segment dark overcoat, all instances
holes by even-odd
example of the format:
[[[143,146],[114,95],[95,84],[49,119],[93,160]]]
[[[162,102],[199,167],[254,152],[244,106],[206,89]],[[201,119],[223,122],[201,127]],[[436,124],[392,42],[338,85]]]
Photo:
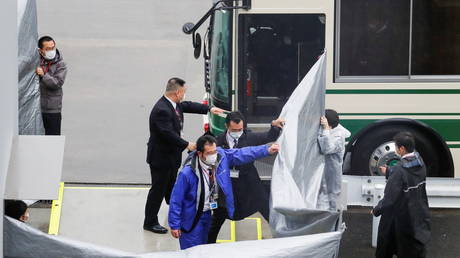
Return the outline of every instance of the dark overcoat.
[[[183,113],[192,113],[205,114],[209,111],[209,107],[206,105],[194,102],[186,101],[177,104],[177,112],[167,98],[163,96],[157,101],[152,110],[149,119],[149,126],[150,136],[147,145],[147,162],[155,167],[168,168],[177,170],[180,166],[182,157],[181,154],[184,149],[188,146],[188,142],[181,138],[181,133],[183,125]]]
[[[253,162],[233,168],[239,171],[239,175],[238,178],[232,178],[232,184],[234,200],[235,213],[233,219],[236,220],[240,220],[249,216],[258,211],[261,211],[262,215],[268,219],[269,192],[263,185],[256,168]],[[243,134],[238,140],[237,145],[233,148],[240,148],[250,146],[256,146],[269,143],[275,141],[279,136],[281,129],[273,125],[268,132],[252,132],[248,130],[244,130]],[[226,135],[227,132],[225,132],[217,137],[217,145],[223,148],[229,148],[229,146]]]
[[[426,168],[419,154],[415,153],[416,154],[402,159],[397,166],[393,166],[385,188],[384,197],[373,210],[374,215],[381,216],[379,227],[377,246],[376,253],[376,257],[392,257],[393,253],[400,257],[425,257],[426,253],[426,245],[430,238],[430,219],[428,202],[425,185],[426,175]]]

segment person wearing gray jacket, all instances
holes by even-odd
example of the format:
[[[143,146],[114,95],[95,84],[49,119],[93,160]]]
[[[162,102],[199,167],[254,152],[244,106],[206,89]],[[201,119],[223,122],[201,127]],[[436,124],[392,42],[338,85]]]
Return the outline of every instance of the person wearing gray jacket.
[[[62,117],[61,113],[63,92],[62,88],[67,74],[67,67],[60,52],[56,48],[55,40],[49,36],[42,36],[38,42],[38,50],[40,54],[40,65],[36,68],[36,72],[40,80],[40,96],[42,117],[46,135],[61,135],[61,123]]]

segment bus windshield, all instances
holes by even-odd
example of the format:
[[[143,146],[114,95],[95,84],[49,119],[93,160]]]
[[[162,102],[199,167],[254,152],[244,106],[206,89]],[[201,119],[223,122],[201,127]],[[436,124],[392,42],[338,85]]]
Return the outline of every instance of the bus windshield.
[[[216,11],[213,18],[211,39],[212,43],[211,54],[211,70],[210,74],[211,84],[211,94],[213,101],[213,105],[229,110],[231,110],[231,70],[232,40],[231,36],[232,24],[232,11]]]

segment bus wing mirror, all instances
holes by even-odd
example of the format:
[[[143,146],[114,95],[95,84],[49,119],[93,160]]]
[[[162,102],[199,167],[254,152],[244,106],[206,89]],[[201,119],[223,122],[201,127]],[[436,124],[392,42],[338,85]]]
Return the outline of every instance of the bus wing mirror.
[[[195,25],[194,23],[189,22],[185,24],[184,24],[182,28],[183,32],[186,34],[190,34]]]
[[[194,55],[195,59],[198,59],[200,56],[202,44],[201,35],[198,33],[194,33],[193,38]]]

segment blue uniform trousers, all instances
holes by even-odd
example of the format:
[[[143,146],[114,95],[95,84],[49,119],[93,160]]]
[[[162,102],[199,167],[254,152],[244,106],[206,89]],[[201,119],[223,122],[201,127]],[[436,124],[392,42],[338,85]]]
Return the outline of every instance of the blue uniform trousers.
[[[188,233],[182,232],[180,238],[179,237],[180,248],[183,250],[194,246],[203,244],[207,244],[207,242],[208,234],[211,222],[211,211],[205,211],[201,216],[198,222],[193,230]]]

